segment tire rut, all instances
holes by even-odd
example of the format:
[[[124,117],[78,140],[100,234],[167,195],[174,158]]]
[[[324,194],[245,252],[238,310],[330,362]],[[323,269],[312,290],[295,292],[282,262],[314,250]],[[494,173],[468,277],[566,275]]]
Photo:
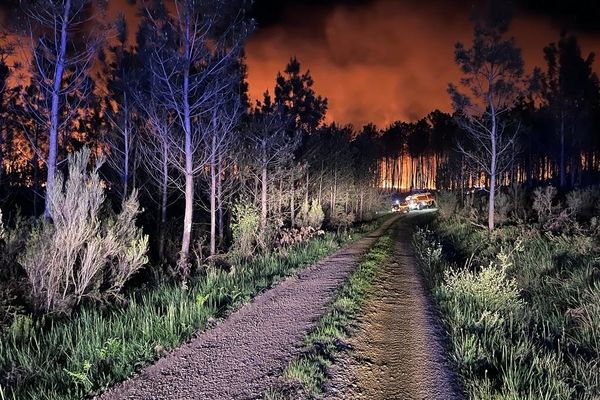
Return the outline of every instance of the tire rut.
[[[253,302],[246,304],[213,329],[204,332],[145,369],[132,378],[115,386],[96,399],[103,400],[142,399],[146,400],[157,399],[204,399],[259,399],[274,383],[284,367],[300,352],[304,335],[315,323],[331,301],[336,289],[359,262],[363,254],[389,227],[397,218],[390,218],[380,227],[359,240],[339,250],[332,255],[256,297]]]
[[[349,341],[352,350],[342,355],[334,364],[330,371],[332,378],[327,385],[325,398],[333,400],[366,399],[372,400],[411,399],[463,399],[456,376],[445,359],[444,334],[423,284],[410,243],[410,215],[394,226],[395,249],[389,263],[383,267],[372,288],[371,294],[359,317],[357,330]]]

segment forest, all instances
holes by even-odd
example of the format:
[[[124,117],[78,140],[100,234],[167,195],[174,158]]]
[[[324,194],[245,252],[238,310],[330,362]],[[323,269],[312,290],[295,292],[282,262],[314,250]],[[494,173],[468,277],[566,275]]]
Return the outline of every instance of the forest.
[[[137,2],[138,26],[128,24],[124,15],[107,21],[102,0],[27,0],[15,6],[0,39],[0,398],[79,398],[96,395],[174,349],[271,286],[371,231],[387,218],[393,200],[421,190],[436,193],[441,221],[460,219],[460,232],[438,221],[439,232],[418,231],[416,247],[439,301],[445,300],[440,269],[479,250],[472,240],[490,241],[489,247],[502,254],[495,239],[507,241],[507,227],[535,220],[542,231],[593,236],[600,178],[600,87],[593,53],[582,52],[577,36],[566,31],[542,49],[546,65],[526,66],[517,43],[509,34],[510,15],[496,9],[475,22],[472,43],[456,43],[452,68],[459,68],[463,79],[449,84],[447,96],[452,100],[452,112],[435,110],[420,119],[359,127],[333,121],[328,114],[328,99],[317,91],[309,68],[291,56],[259,101],[249,97],[244,43],[259,27],[252,17],[250,0],[158,0]],[[442,256],[451,242],[459,249],[457,234],[470,240],[444,264]],[[428,250],[439,247],[434,263]],[[485,388],[474,384],[480,399]]]

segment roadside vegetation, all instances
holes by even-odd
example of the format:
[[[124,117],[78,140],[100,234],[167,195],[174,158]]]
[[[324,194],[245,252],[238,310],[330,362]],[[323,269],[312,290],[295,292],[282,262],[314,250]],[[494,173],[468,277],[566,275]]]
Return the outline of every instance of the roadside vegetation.
[[[271,228],[268,235],[260,232],[260,213],[252,202],[240,203],[234,208],[232,218],[232,243],[228,252],[212,259],[203,258],[201,249],[197,249],[196,264],[188,267],[184,274],[147,265],[148,238],[136,224],[140,209],[135,191],[123,201],[118,212],[113,211],[106,197],[106,190],[99,175],[102,158],[89,170],[90,151],[84,150],[68,157],[68,174],[57,173],[53,187],[48,193],[52,220],[23,218],[16,213],[0,223],[0,347],[0,398],[17,399],[77,399],[98,393],[155,360],[192,337],[196,333],[283,278],[329,254],[343,244],[374,228],[378,221],[352,227],[348,224],[328,232],[320,228],[325,222],[325,214],[317,202],[300,209],[298,226]]]
[[[448,331],[452,359],[460,373],[468,398],[475,399],[594,399],[600,395],[600,265],[600,188],[594,187],[562,193],[549,186],[527,191],[518,186],[501,189],[496,205],[496,222],[500,223],[492,233],[480,225],[487,219],[486,195],[477,193],[462,195],[451,192],[439,193],[440,216],[431,226],[418,230],[414,237],[414,245]]]
[[[26,314],[15,316],[3,334],[0,343],[0,369],[2,377],[3,396],[8,399],[75,399],[94,394],[123,379],[192,337],[194,333],[207,327],[239,306],[285,277],[331,253],[345,243],[374,228],[377,222],[341,234],[328,233],[249,260],[237,256],[231,265],[235,273],[218,269],[208,269],[189,280],[186,288],[176,284],[167,284],[139,292],[133,292],[123,296],[120,309],[110,309],[87,306],[83,307],[70,319],[58,319],[49,317],[35,318]]]
[[[365,255],[360,263],[340,289],[326,312],[305,337],[302,353],[287,365],[282,374],[282,384],[272,388],[265,394],[265,398],[270,400],[283,399],[316,398],[322,393],[323,385],[327,378],[327,369],[331,364],[336,354],[345,348],[344,342],[351,333],[351,327],[367,296],[369,290],[381,267],[390,258],[393,248],[393,242],[389,233],[379,239],[375,244]]]

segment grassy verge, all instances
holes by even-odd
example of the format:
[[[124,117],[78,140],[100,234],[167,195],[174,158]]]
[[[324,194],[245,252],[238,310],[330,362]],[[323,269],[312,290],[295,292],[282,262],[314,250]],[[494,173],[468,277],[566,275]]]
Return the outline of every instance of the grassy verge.
[[[566,236],[543,233],[528,226],[509,226],[499,228],[490,239],[485,232],[463,221],[439,220],[428,229],[418,230],[414,238],[415,248],[439,306],[450,337],[451,354],[460,374],[469,399],[597,399],[600,394],[600,256],[597,239],[581,234]]]
[[[363,235],[382,221],[378,221],[358,228],[346,235],[327,234],[323,237],[294,246],[284,253],[276,253],[256,258],[251,263],[236,265],[236,274],[219,271],[191,282],[186,291],[175,285],[166,285],[129,296],[125,307],[109,311],[85,306],[76,316],[64,321],[37,319],[18,315],[0,339],[0,399],[78,399],[98,393],[115,383],[124,380],[135,372],[191,338],[195,332],[205,328],[208,321],[224,315],[282,279],[330,254],[342,245]]]
[[[314,397],[319,395],[322,391],[323,384],[327,378],[326,371],[336,352],[340,351],[342,342],[349,334],[348,329],[359,311],[380,268],[390,256],[393,249],[393,242],[388,234],[379,239],[375,244],[366,254],[363,259],[347,280],[338,291],[333,302],[315,326],[306,336],[304,342],[305,347],[301,355],[292,361],[283,371],[283,377],[290,383],[289,387],[281,387],[273,388],[265,394],[265,399],[297,399],[301,397]]]

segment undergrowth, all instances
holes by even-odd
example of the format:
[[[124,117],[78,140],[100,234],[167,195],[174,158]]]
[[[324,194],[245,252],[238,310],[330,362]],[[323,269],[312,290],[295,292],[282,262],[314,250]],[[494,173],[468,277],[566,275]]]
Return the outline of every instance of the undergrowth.
[[[440,219],[430,228],[418,230],[414,237],[415,249],[441,311],[450,338],[452,358],[460,373],[464,387],[470,399],[597,399],[600,394],[600,254],[593,238],[582,234],[566,235],[543,232],[526,225],[508,226],[497,229],[492,237],[465,221]]]
[[[331,253],[345,243],[374,228],[379,221],[344,235],[329,234],[292,247],[284,253],[271,253],[236,265],[234,274],[218,270],[191,281],[185,290],[176,285],[166,285],[129,295],[121,309],[104,310],[92,307],[83,307],[77,315],[65,320],[45,318],[35,319],[26,315],[17,315],[0,339],[0,399],[77,399],[99,393],[115,383],[123,380],[187,340],[197,331],[205,328],[210,320],[221,317],[283,278]]]
[[[364,257],[345,283],[341,286],[329,308],[307,335],[304,340],[304,348],[301,355],[290,362],[284,370],[282,375],[289,384],[271,388],[265,395],[265,399],[272,400],[297,399],[302,397],[311,398],[317,397],[322,393],[323,385],[327,378],[326,370],[331,365],[334,355],[344,347],[343,342],[349,335],[349,328],[358,313],[381,266],[386,263],[391,254],[393,247],[393,242],[389,234],[380,238]]]

